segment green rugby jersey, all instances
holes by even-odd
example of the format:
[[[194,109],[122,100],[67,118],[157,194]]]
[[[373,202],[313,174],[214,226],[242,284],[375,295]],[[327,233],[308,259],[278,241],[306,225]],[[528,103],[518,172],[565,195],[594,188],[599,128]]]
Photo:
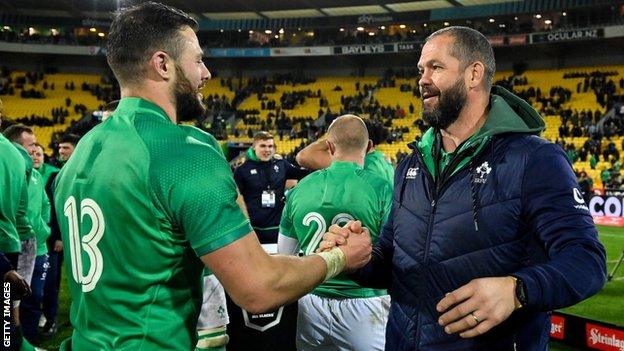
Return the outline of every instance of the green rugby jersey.
[[[13,253],[22,251],[17,227],[19,216],[25,217],[26,213],[27,193],[27,187],[25,174],[26,170],[23,158],[14,146],[4,135],[0,134],[0,175],[0,189],[2,189],[2,196],[0,196],[0,252],[5,253]]]
[[[32,172],[30,181],[28,185],[28,206],[27,215],[36,239],[37,245],[37,256],[42,255],[48,252],[46,242],[51,232],[50,227],[48,223],[50,219],[50,203],[44,189],[45,185],[42,176],[38,171]]]
[[[388,180],[391,186],[394,187],[394,169],[392,165],[386,160],[385,155],[380,151],[376,150],[366,154],[364,164],[364,168],[371,171],[381,177]]]
[[[326,169],[317,171],[307,176],[289,193],[280,223],[280,234],[296,239],[305,255],[313,254],[318,247],[323,235],[332,224],[343,224],[352,219],[360,220],[370,231],[371,239],[375,242],[389,213],[392,201],[392,189],[386,180],[352,162],[334,162]],[[312,293],[322,296],[336,298],[359,298],[386,295],[386,290],[372,289],[362,287],[344,275],[339,275],[316,288]]]
[[[251,231],[250,225],[236,203],[237,193],[231,170],[222,155],[211,143],[211,137],[195,128],[182,127],[172,123],[160,106],[139,98],[123,98],[112,116],[82,138],[70,160],[64,165],[56,181],[55,202],[64,247],[66,266],[72,302],[70,317],[74,329],[71,339],[65,341],[63,348],[75,350],[193,350],[196,342],[196,324],[202,299],[201,284],[203,264],[197,257],[210,253],[239,239]]]

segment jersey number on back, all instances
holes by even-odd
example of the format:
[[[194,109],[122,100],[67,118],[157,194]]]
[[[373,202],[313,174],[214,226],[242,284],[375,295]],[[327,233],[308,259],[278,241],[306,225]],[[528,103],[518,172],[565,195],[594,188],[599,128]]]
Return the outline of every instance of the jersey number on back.
[[[92,291],[95,287],[101,276],[103,268],[103,260],[101,252],[97,246],[103,235],[105,228],[105,221],[100,207],[94,200],[87,198],[82,200],[80,204],[80,222],[82,222],[85,215],[89,217],[91,224],[91,228],[87,234],[81,237],[80,230],[79,216],[77,212],[76,199],[71,195],[66,201],[64,205],[64,215],[68,218],[69,230],[69,239],[70,255],[73,279],[78,283],[82,285],[82,291],[87,292]],[[90,265],[87,274],[83,276],[83,268],[82,253],[83,250],[87,253]]]
[[[317,228],[307,247],[305,251],[305,255],[309,255],[312,254],[319,244],[321,240],[327,229],[327,225],[325,220],[319,213],[315,212],[309,212],[303,219],[302,224],[305,226],[310,226],[313,222],[317,224]],[[349,214],[345,213],[338,213],[332,220],[331,224],[337,224],[342,226],[351,220],[354,220],[354,217]]]

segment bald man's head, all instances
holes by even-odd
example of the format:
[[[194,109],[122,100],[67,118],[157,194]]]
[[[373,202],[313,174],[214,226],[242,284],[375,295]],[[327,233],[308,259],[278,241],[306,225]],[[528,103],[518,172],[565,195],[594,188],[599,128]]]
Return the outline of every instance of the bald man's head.
[[[327,133],[328,135],[328,139],[335,147],[337,153],[352,155],[363,155],[366,153],[369,140],[369,135],[365,124],[360,117],[353,115],[344,115],[335,119],[330,126]]]

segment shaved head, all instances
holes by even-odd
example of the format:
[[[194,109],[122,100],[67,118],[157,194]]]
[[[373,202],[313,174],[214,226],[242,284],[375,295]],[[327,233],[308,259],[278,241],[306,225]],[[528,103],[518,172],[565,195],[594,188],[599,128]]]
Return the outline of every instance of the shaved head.
[[[369,140],[369,136],[368,131],[364,122],[360,117],[353,115],[344,115],[335,119],[330,126],[327,133],[328,135],[328,140],[335,145],[336,151],[344,154],[363,155],[366,153]]]

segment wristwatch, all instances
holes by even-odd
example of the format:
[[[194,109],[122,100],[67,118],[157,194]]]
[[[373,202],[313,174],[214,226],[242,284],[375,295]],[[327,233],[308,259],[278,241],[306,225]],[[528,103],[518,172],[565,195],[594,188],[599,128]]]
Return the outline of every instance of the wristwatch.
[[[515,295],[517,303],[515,307],[515,309],[517,309],[521,308],[527,304],[528,303],[528,299],[525,285],[522,279],[514,276],[510,276],[514,279],[515,283]]]

